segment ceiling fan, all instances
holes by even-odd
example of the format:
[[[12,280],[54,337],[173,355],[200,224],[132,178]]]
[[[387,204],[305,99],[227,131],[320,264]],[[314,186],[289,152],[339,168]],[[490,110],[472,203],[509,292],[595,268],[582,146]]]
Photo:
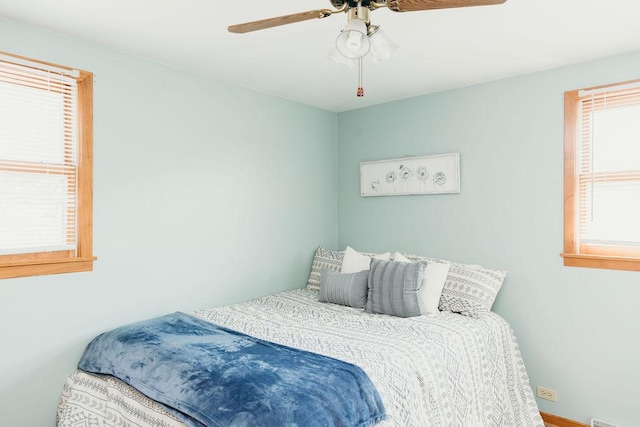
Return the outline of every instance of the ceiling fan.
[[[395,12],[405,12],[464,7],[502,4],[507,0],[379,0],[381,1],[367,0],[355,1],[353,0],[329,0],[335,9],[321,9],[297,13],[229,26],[228,31],[234,33],[245,33],[280,26],[313,19],[322,19],[337,13],[345,12],[349,14],[349,19],[357,18],[364,19],[364,16],[351,16],[357,15],[360,9],[373,10],[386,7]]]
[[[330,0],[333,9],[319,9],[228,26],[228,31],[232,33],[246,33],[314,19],[322,19],[338,13],[347,13],[348,19],[347,24],[336,40],[336,52],[331,57],[337,62],[346,63],[345,61],[357,60],[359,72],[357,96],[361,97],[365,94],[362,85],[362,58],[372,51],[373,62],[388,58],[392,50],[397,46],[388,39],[377,25],[371,25],[370,18],[370,12],[386,7],[395,12],[406,12],[503,4],[507,0],[338,0]]]

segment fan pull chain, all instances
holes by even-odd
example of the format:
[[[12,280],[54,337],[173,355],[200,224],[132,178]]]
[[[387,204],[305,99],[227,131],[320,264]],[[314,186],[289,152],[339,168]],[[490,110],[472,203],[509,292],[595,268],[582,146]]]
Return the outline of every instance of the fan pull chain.
[[[358,80],[357,97],[363,97],[364,95],[364,91],[362,81],[363,70],[362,63],[362,58],[358,58]]]

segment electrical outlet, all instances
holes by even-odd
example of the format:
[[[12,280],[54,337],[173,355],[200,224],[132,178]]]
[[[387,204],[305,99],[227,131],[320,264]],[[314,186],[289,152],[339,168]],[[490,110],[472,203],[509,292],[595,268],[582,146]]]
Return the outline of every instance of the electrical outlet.
[[[548,388],[539,386],[537,386],[536,393],[537,397],[548,400],[553,402],[557,402],[557,391],[553,389]]]

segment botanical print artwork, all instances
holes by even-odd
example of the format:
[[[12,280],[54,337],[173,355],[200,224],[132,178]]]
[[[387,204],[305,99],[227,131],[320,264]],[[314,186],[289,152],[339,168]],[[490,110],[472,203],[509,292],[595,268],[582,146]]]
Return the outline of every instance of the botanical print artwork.
[[[405,158],[361,163],[361,196],[400,195],[454,193],[460,193],[459,167],[460,157],[459,153]]]
[[[400,168],[400,177],[405,181],[407,181],[413,174],[411,170],[408,166],[404,165],[400,165],[399,170]]]
[[[445,173],[441,171],[439,172],[438,172],[434,175],[433,180],[434,183],[441,186],[445,185],[447,181],[447,177]]]
[[[424,166],[420,166],[417,170],[417,177],[420,181],[424,182],[429,178],[429,174],[428,169]]]

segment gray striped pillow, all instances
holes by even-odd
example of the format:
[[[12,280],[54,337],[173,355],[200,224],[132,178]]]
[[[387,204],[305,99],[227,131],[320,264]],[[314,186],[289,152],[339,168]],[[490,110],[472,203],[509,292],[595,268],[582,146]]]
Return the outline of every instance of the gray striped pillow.
[[[367,299],[367,288],[368,284],[369,270],[365,270],[360,272],[343,274],[334,272],[326,268],[321,269],[320,281],[319,302],[329,302],[337,304],[359,308],[363,308]]]
[[[405,263],[372,259],[369,274],[368,289],[368,298],[365,308],[366,312],[392,315],[402,317],[421,316],[425,311],[423,295],[424,288],[423,283],[424,272],[426,265],[422,263]]]

